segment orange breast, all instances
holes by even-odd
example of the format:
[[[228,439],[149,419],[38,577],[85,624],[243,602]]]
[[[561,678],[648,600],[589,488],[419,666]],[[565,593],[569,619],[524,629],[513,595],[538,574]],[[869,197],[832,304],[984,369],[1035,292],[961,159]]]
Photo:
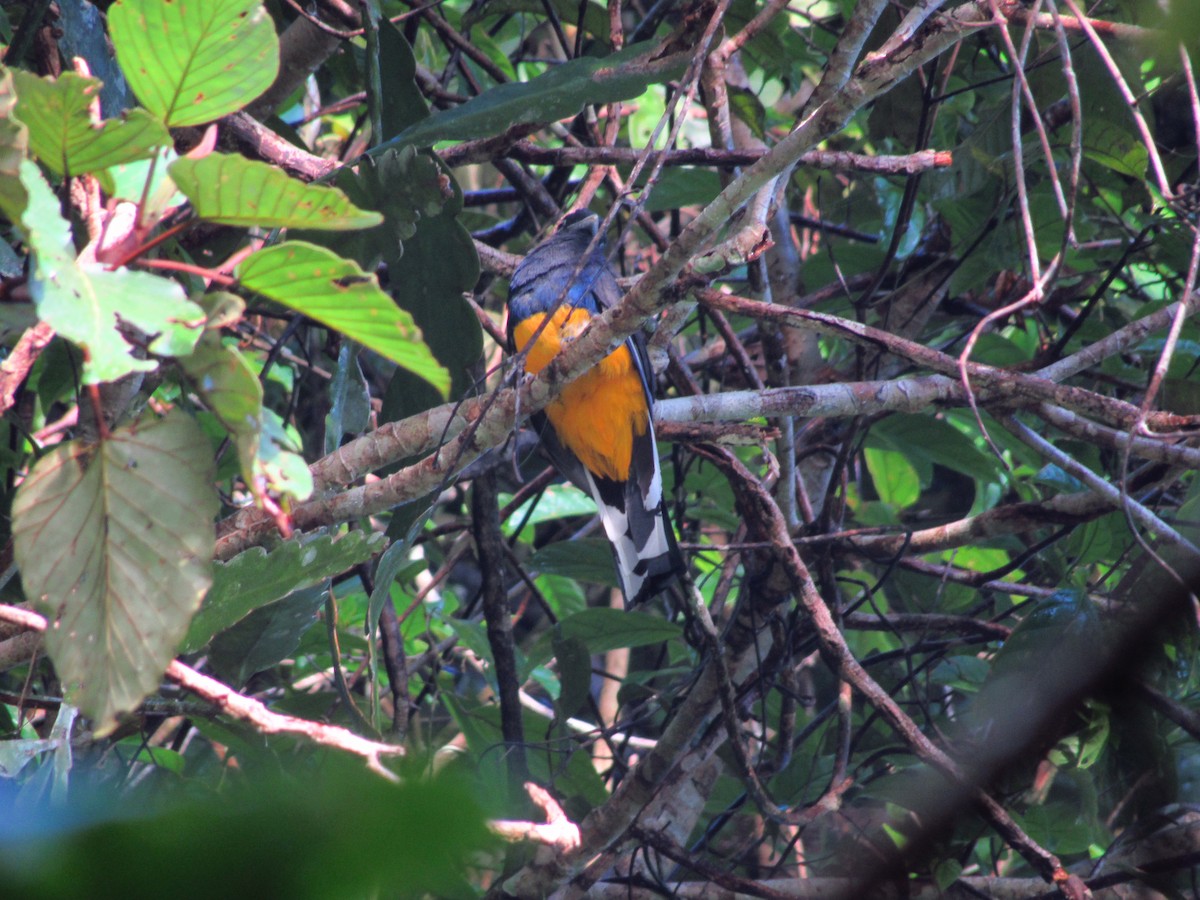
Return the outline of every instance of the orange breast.
[[[625,480],[629,477],[634,437],[644,435],[648,426],[649,413],[642,383],[628,346],[621,346],[608,355],[596,366],[571,383],[545,410],[559,440],[593,473],[615,480]],[[575,337],[590,318],[586,310],[561,305],[528,354],[524,368],[530,373],[540,372],[561,349],[564,341]],[[514,329],[515,344],[519,350],[525,347],[545,316],[535,315],[518,323]]]

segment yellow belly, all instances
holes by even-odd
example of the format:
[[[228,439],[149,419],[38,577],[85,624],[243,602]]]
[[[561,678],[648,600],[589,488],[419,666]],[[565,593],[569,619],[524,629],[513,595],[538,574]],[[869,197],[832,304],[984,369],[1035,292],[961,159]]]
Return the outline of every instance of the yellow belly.
[[[571,383],[545,410],[560,442],[578,457],[592,473],[623,482],[629,477],[634,437],[644,435],[648,428],[649,413],[641,380],[629,348],[623,345],[608,355],[596,366]],[[559,352],[564,341],[575,337],[590,318],[585,310],[563,305],[557,310],[526,358],[525,371],[539,373]],[[521,351],[546,316],[539,314],[519,322],[513,330],[516,347]]]

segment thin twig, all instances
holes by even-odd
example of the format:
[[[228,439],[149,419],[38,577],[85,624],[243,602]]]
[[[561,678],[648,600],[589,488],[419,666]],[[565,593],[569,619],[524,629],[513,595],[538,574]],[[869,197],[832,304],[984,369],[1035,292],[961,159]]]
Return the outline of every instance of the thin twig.
[[[337,749],[361,757],[371,770],[392,781],[398,778],[382,764],[382,758],[404,755],[404,748],[365,739],[342,727],[310,721],[270,711],[260,702],[244,695],[176,660],[168,665],[165,675],[186,689],[212,703],[229,716],[245,722],[262,734],[289,734],[303,737],[315,743]],[[34,612],[7,605],[0,605],[0,619],[17,624],[34,631],[44,632],[48,625],[46,618]]]

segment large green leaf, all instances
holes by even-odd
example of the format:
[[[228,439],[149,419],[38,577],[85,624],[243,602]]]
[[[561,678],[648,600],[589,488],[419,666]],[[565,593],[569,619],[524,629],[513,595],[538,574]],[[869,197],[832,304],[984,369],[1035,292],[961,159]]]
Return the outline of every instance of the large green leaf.
[[[4,69],[0,74],[0,212],[14,222],[18,222],[28,203],[28,194],[20,176],[21,163],[25,160],[28,149],[28,138],[27,129],[11,115],[16,103],[11,73]]]
[[[272,20],[259,0],[206,0],[202,2],[165,2],[161,0],[119,0],[108,10],[109,30],[117,58],[134,93],[149,111],[171,127],[205,124],[240,109],[262,94],[274,81],[279,67],[279,47]]]
[[[16,116],[27,126],[32,152],[51,170],[60,175],[74,175],[99,171],[109,167],[151,157],[156,149],[171,144],[170,135],[162,122],[143,110],[131,110],[123,119],[109,119],[94,125],[89,109],[100,93],[100,81],[65,71],[58,79],[40,78],[28,72],[14,70],[13,75],[18,97]]]
[[[208,651],[209,660],[217,677],[235,687],[241,687],[255,674],[270,668],[294,653],[305,632],[315,624],[317,611],[323,606],[330,584],[326,581],[293,592],[280,600],[255,610],[229,629],[215,636]]]
[[[648,53],[654,45],[643,41],[604,58],[580,57],[566,62],[527,82],[516,82],[499,85],[452,109],[440,112],[408,128],[392,140],[376,149],[376,153],[403,143],[425,148],[444,140],[465,140],[493,136],[521,124],[551,122],[574,115],[589,103],[607,103],[638,97],[651,84],[666,81],[682,74],[687,61],[682,55],[666,64],[662,60],[652,61]]]
[[[184,356],[191,352],[200,335],[204,317],[202,308],[186,299],[182,287],[174,281],[148,273],[121,268],[111,271],[99,263],[80,263],[76,258],[69,226],[60,214],[58,201],[35,164],[27,160],[21,164],[21,180],[30,198],[21,222],[25,238],[36,259],[29,286],[40,318],[55,328],[60,335],[79,345],[85,351],[84,382],[91,383],[113,381],[131,372],[155,370],[157,362],[134,357],[132,345],[122,336],[118,326],[121,321],[153,336],[147,349],[163,356]]]
[[[439,364],[426,345],[410,314],[398,308],[380,288],[374,275],[366,273],[356,264],[324,248],[304,242],[290,241],[263,249],[241,263],[235,273],[244,286],[344,334],[431,383],[444,395],[449,388],[450,374]]]
[[[873,425],[867,444],[904,453],[913,462],[924,459],[940,464],[986,483],[998,479],[998,462],[990,451],[977,447],[974,441],[947,421],[929,415],[897,414],[881,420]]]
[[[383,535],[361,532],[352,532],[340,537],[325,534],[289,540],[268,552],[262,548],[251,548],[226,563],[218,563],[213,570],[213,584],[202,607],[193,620],[181,648],[181,652],[193,652],[203,647],[218,633],[232,626],[254,610],[272,603],[293,592],[344,572],[382,550],[386,540]]]
[[[382,82],[388,86],[381,99],[381,113],[383,132],[380,140],[386,140],[395,136],[408,126],[429,116],[428,104],[416,81],[416,60],[411,47],[399,28],[385,18],[379,24],[380,60],[380,73]]]
[[[176,185],[191,201],[198,217],[206,220],[234,226],[290,227],[327,230],[348,230],[373,227],[384,221],[379,213],[359,209],[337,188],[305,184],[272,165],[231,154],[213,153],[201,159],[179,158],[170,167],[170,174]]]
[[[26,595],[52,620],[45,643],[70,700],[95,722],[97,733],[110,731],[119,713],[133,709],[156,686],[211,581],[210,569],[214,543],[213,519],[219,508],[209,443],[193,420],[179,412],[117,430],[97,446],[71,442],[57,446],[37,463],[17,492],[13,508],[14,548]]]

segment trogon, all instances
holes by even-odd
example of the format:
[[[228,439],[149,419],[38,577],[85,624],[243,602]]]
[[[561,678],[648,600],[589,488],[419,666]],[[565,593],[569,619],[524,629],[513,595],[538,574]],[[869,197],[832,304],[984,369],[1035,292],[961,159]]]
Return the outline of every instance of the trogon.
[[[652,419],[652,372],[641,335],[632,336],[568,386],[534,420],[544,447],[558,471],[594,497],[603,526],[613,551],[621,587],[629,604],[636,604],[662,591],[685,566],[665,511],[662,480]],[[527,351],[523,364],[527,373],[539,373],[557,354],[565,342],[577,336],[590,319],[618,301],[622,297],[615,274],[604,253],[603,239],[583,261],[597,231],[598,217],[584,210],[568,215],[556,233],[530,251],[512,274],[508,304],[508,335],[511,351]]]

